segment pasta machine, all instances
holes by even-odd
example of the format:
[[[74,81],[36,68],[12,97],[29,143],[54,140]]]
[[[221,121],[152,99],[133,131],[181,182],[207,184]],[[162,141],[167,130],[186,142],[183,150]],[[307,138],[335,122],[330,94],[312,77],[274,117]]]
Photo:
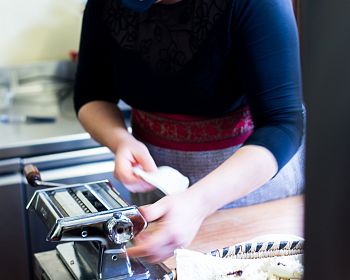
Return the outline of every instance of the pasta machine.
[[[133,259],[128,257],[126,249],[132,239],[147,227],[147,222],[136,206],[131,206],[121,197],[108,180],[81,184],[65,185],[42,181],[38,169],[32,165],[26,165],[24,171],[27,181],[33,187],[38,188],[27,205],[27,209],[33,210],[41,219],[48,229],[47,241],[60,242],[56,247],[57,255],[76,280],[89,279],[128,279],[132,280],[147,279],[172,279],[170,270],[163,264],[152,265],[143,263],[137,258]]]

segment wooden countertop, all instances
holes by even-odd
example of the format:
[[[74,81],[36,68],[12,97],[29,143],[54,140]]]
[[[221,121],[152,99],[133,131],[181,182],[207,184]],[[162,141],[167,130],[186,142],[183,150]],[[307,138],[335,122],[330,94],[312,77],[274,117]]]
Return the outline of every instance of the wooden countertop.
[[[303,222],[304,216],[304,196],[297,196],[247,207],[222,210],[217,211],[206,219],[202,225],[197,235],[192,243],[188,248],[194,250],[204,252],[209,252],[216,249],[229,246],[252,239],[260,235],[271,234],[291,234],[301,236],[304,234]],[[163,262],[170,268],[175,268],[175,258],[173,257]]]
[[[196,237],[189,248],[197,251],[206,252],[243,242],[261,235],[270,234],[290,234],[303,236],[303,223],[304,199],[302,195],[285,199],[247,207],[241,208],[222,210],[216,212],[205,220]],[[43,273],[47,274],[49,279],[64,280],[74,280],[57,255],[56,250],[46,251],[35,254],[35,272],[41,280]],[[164,262],[169,268],[173,269],[176,265],[174,256]]]

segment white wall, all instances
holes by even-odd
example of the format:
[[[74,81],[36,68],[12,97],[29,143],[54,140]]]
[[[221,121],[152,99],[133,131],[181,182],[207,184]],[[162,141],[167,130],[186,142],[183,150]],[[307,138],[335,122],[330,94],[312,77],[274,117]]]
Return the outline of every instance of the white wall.
[[[67,59],[69,51],[78,49],[82,15],[83,0],[0,0],[0,66],[4,66],[50,60]]]

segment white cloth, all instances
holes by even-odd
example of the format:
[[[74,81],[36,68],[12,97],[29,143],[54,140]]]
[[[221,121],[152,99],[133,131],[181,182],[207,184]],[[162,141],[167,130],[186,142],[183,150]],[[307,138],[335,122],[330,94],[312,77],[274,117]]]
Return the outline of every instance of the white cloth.
[[[303,273],[302,254],[289,256],[267,257],[256,259],[238,259],[231,257],[223,258],[217,257],[186,249],[179,249],[175,250],[176,262],[177,280],[217,280],[221,279],[248,280],[273,280],[282,278],[285,279],[302,279]],[[262,243],[272,241],[277,244],[281,241],[296,240],[304,240],[298,236],[282,235],[269,235],[267,236],[261,236],[255,239],[240,244],[243,246],[247,243],[256,242]]]

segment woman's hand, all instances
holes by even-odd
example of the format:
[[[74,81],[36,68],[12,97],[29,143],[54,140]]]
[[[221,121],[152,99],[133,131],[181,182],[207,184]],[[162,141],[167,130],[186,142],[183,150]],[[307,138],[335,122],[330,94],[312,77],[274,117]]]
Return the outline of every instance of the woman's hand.
[[[114,176],[120,181],[132,192],[144,192],[153,189],[154,187],[146,183],[133,174],[132,167],[139,166],[146,171],[156,171],[157,169],[156,165],[147,148],[144,144],[136,140],[128,131],[125,124],[121,110],[113,103],[102,101],[91,101],[82,106],[78,114],[79,120],[84,127],[96,141],[108,147],[112,152],[116,154],[115,163],[115,169]]]
[[[133,173],[132,169],[136,166],[140,166],[144,170],[148,172],[155,171],[157,170],[157,167],[147,148],[144,144],[137,140],[130,134],[125,134],[122,139],[118,139],[118,144],[116,150],[115,164],[115,168],[114,175],[129,191],[134,192],[145,192],[153,189],[155,187],[145,182]]]
[[[128,253],[130,257],[143,257],[147,262],[154,263],[160,262],[173,255],[175,249],[185,247],[189,245],[198,231],[206,215],[203,207],[198,198],[192,195],[190,190],[182,193],[168,196],[151,205],[144,206],[139,208],[142,213],[148,222],[151,222],[146,230],[138,235],[135,239],[134,246],[128,249]]]

